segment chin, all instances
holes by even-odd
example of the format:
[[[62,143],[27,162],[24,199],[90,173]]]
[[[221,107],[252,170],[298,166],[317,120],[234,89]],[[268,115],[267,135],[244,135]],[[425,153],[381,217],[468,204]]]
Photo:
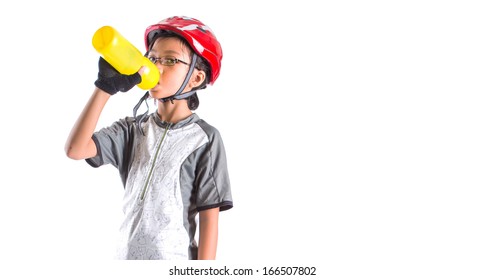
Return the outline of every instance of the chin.
[[[152,98],[155,99],[165,98],[170,96],[170,94],[166,94],[162,92],[159,90],[150,90],[150,92],[149,93]]]

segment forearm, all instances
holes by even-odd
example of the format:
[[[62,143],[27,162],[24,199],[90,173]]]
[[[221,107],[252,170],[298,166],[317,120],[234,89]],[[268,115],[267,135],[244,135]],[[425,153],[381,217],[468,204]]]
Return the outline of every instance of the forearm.
[[[200,225],[199,232],[199,237],[198,260],[214,260],[216,256],[218,237],[218,222],[219,208],[214,208],[199,212],[200,217],[199,218]]]
[[[65,147],[65,151],[68,157],[74,159],[80,159],[89,158],[95,156],[97,151],[94,143],[92,139],[92,136],[95,130],[102,111],[110,96],[110,95],[99,89],[96,87],[93,93],[74,125],[66,142]]]

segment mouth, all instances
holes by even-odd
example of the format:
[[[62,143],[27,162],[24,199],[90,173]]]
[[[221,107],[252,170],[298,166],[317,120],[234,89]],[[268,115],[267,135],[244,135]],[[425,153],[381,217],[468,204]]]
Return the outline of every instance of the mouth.
[[[152,88],[151,89],[152,91],[155,90],[161,86],[160,82],[156,83],[158,84],[154,84],[156,85]]]

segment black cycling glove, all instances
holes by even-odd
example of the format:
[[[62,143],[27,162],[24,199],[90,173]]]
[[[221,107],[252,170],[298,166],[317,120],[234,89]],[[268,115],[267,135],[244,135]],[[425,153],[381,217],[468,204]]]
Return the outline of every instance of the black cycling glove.
[[[141,82],[141,75],[137,72],[131,75],[125,75],[120,73],[105,60],[104,58],[100,57],[99,62],[99,69],[98,78],[94,83],[97,87],[110,94],[113,95],[120,91],[122,92],[126,92],[133,88],[133,87]]]

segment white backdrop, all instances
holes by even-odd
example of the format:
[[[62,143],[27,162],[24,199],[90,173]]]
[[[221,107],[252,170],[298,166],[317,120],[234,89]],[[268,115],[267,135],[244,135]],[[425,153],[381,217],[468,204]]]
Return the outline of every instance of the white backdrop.
[[[102,25],[112,25],[142,51],[144,28],[168,16],[183,15],[198,18],[213,29],[224,49],[222,72],[214,86],[198,93],[202,103],[196,113],[220,130],[226,146],[235,208],[221,213],[218,258],[212,265],[260,269],[264,266],[316,266],[320,279],[482,279],[484,258],[483,193],[484,141],[483,125],[484,29],[483,9],[476,1],[251,1],[114,1],[78,2],[47,0],[0,4],[2,107],[3,132],[0,141],[3,161],[0,203],[0,239],[2,272],[20,280],[30,276],[66,276],[81,279],[98,275],[127,279],[142,276],[166,277],[171,263],[128,263],[112,261],[121,214],[122,185],[116,170],[108,165],[94,170],[83,161],[70,161],[64,154],[64,144],[71,128],[92,92],[97,72],[98,55],[91,45],[92,34]],[[111,99],[101,117],[99,128],[132,113],[132,109],[143,92],[136,88]]]

